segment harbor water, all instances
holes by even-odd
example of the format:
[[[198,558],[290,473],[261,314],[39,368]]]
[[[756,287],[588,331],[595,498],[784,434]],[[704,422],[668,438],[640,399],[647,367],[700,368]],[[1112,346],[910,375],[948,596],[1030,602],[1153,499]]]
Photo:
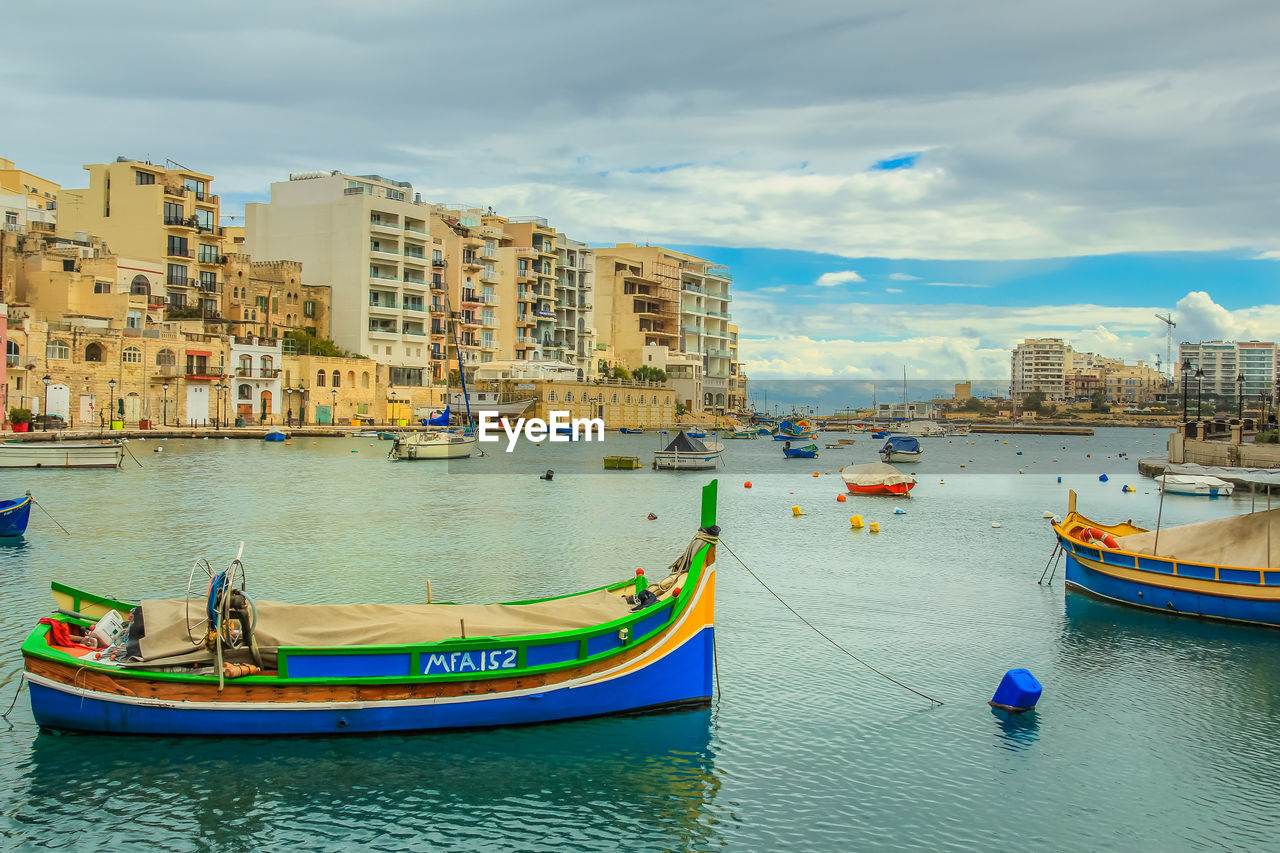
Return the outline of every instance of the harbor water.
[[[1129,609],[1064,592],[1060,565],[1052,585],[1037,583],[1055,545],[1043,511],[1064,515],[1069,487],[1087,516],[1155,526],[1160,492],[1136,473],[1138,458],[1164,452],[1166,432],[1106,428],[1093,437],[997,436],[926,438],[912,498],[837,498],[840,465],[873,461],[880,442],[865,435],[814,460],[783,460],[780,441],[729,441],[718,472],[655,472],[647,464],[667,435],[609,436],[606,441],[486,447],[486,456],[450,463],[386,461],[387,442],[363,439],[133,441],[122,471],[0,470],[0,499],[31,491],[69,536],[37,508],[25,540],[0,545],[0,710],[20,686],[20,641],[52,606],[50,580],[126,598],[182,596],[196,558],[223,567],[243,544],[249,594],[260,599],[323,603],[425,601],[427,579],[437,600],[476,602],[524,599],[595,587],[645,569],[658,573],[682,551],[697,526],[700,486],[717,476],[723,541],[803,617],[862,659],[945,704],[934,706],[846,657],[788,611],[722,548],[718,560],[717,638],[720,694],[709,708],[497,730],[300,739],[124,738],[39,731],[24,690],[0,735],[0,846],[5,849],[326,850],[1128,850],[1271,849],[1280,779],[1280,632]],[[1027,667],[1045,688],[1038,710],[1018,717],[986,705],[1007,669]],[[1162,523],[1178,524],[1249,511],[1246,494],[1220,499],[1168,496]],[[641,471],[603,471],[606,454],[639,455]],[[850,529],[854,513],[880,524],[879,534]]]

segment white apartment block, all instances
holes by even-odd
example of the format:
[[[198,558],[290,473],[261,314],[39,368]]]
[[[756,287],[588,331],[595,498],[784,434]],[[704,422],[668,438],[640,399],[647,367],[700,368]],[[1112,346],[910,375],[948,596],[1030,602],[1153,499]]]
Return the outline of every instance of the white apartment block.
[[[1245,393],[1257,394],[1263,376],[1268,374],[1268,370],[1260,368],[1255,362],[1264,355],[1255,347],[1227,341],[1210,341],[1197,343],[1185,342],[1180,344],[1175,376],[1175,387],[1180,394],[1185,371],[1188,391],[1194,394],[1199,384],[1200,393],[1234,397],[1238,392],[1237,380],[1242,371],[1242,359],[1248,358],[1250,365],[1250,376],[1246,378]],[[1269,371],[1270,375],[1274,375],[1274,345],[1266,344],[1271,354]],[[1241,349],[1243,345],[1249,351],[1247,357]],[[1203,371],[1203,377],[1197,378],[1197,370]],[[1271,393],[1269,386],[1264,393]]]
[[[390,366],[391,385],[429,384],[431,354],[428,338],[431,272],[438,247],[428,231],[432,207],[422,203],[410,184],[373,175],[357,176],[336,172],[291,173],[289,180],[271,184],[269,203],[246,204],[246,247],[255,256],[302,261],[304,283],[331,286],[331,337],[340,346]]]
[[[594,256],[587,244],[557,233],[556,242],[558,257],[558,277],[556,285],[556,320],[553,355],[557,355],[564,362],[575,365],[583,371],[584,379],[597,375],[596,340],[594,329]]]
[[[726,411],[732,362],[729,343],[731,273],[727,267],[695,258],[681,257],[680,262],[681,297],[679,322],[681,350],[686,354],[700,356],[703,360],[702,393],[702,409],[722,413]]]
[[[1028,393],[1039,392],[1048,402],[1061,402],[1067,400],[1066,372],[1072,367],[1073,349],[1061,339],[1055,338],[1040,339],[1026,339],[1011,352],[1011,368],[1010,399],[1020,402]]]

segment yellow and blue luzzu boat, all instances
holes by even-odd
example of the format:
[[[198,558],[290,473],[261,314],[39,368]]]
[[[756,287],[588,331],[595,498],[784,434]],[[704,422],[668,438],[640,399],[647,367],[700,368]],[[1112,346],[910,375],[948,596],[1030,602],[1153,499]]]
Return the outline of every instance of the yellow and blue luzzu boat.
[[[701,528],[666,576],[651,583],[633,577],[595,590],[557,598],[497,605],[292,605],[248,599],[238,559],[227,571],[210,574],[207,594],[195,598],[127,603],[54,583],[59,610],[37,624],[22,646],[34,717],[42,727],[112,733],[247,736],[452,729],[534,723],[710,702],[713,682],[716,482],[703,489]],[[101,640],[105,649],[84,648]]]
[[[1052,525],[1066,557],[1066,586],[1115,602],[1184,615],[1280,627],[1280,568],[1276,567],[1275,554],[1280,552],[1280,508],[1152,531],[1134,525],[1131,521],[1106,526],[1076,512],[1076,495],[1071,491],[1067,518]]]

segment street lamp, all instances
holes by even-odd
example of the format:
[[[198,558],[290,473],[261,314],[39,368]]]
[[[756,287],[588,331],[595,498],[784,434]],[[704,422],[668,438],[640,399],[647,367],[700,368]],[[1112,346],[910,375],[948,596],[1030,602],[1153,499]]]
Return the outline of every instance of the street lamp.
[[[332,400],[330,415],[330,422],[332,426],[337,426],[337,419],[336,410],[338,393],[336,389],[331,390]]]
[[[1237,420],[1242,421],[1243,393],[1243,389],[1244,377],[1242,372],[1239,372],[1236,380],[1238,387],[1238,411]]]
[[[169,384],[167,381],[162,384],[163,393],[162,412],[162,426],[167,427],[167,392],[169,388]]]
[[[51,382],[51,378],[48,374],[44,374],[43,381],[45,389],[44,394],[44,400],[42,408],[43,422],[43,426],[44,432],[48,430],[49,417],[48,414],[48,388]]]
[[[222,386],[221,381],[212,386],[215,391],[215,430],[220,430],[221,420],[221,412]]]
[[[117,384],[116,380],[111,379],[108,381],[109,391],[109,397],[107,411],[107,416],[113,420],[115,416],[115,401],[114,390]]]
[[[1183,386],[1182,391],[1182,419],[1185,424],[1187,420],[1187,406],[1188,380],[1192,367],[1191,363],[1189,359],[1185,359],[1181,366],[1182,382]]]
[[[392,425],[395,421],[397,398],[397,393],[393,390],[389,392],[389,397],[391,405],[391,411],[388,418],[388,426]]]
[[[1197,421],[1203,420],[1202,415],[1201,401],[1202,381],[1204,377],[1204,372],[1202,368],[1196,368],[1195,377],[1197,380]]]

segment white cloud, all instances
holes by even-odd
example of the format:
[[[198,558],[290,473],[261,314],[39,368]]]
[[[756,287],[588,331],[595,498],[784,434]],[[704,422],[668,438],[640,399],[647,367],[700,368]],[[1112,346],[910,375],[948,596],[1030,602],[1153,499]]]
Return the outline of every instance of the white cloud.
[[[902,288],[885,288],[886,293],[896,294],[900,294],[904,292]]]
[[[751,377],[791,379],[833,374],[842,378],[900,376],[904,362],[917,378],[1008,379],[1010,349],[1026,337],[1060,337],[1080,350],[1152,364],[1165,359],[1166,329],[1155,316],[1163,307],[1083,304],[1051,304],[1034,306],[807,303],[803,306],[774,304],[746,297],[735,301],[735,320],[743,329],[770,330],[742,338],[741,351]],[[1173,358],[1177,357],[1177,343],[1183,340],[1274,340],[1280,327],[1280,304],[1230,310],[1214,302],[1207,292],[1193,291],[1177,301]]]
[[[904,273],[895,272],[888,276],[889,279],[897,281],[915,281],[920,280],[920,277]]]
[[[1262,252],[1255,256],[1255,259],[1260,260],[1280,260],[1280,250],[1271,250]]]
[[[815,286],[822,287],[833,287],[848,283],[858,283],[865,282],[865,279],[855,271],[850,270],[839,272],[830,272],[822,274],[815,282]]]
[[[772,286],[770,287],[764,287],[756,288],[755,292],[766,293],[782,293],[786,291],[786,286]]]
[[[990,288],[989,284],[967,283],[937,282],[930,282],[923,285],[930,287],[961,288]]]

